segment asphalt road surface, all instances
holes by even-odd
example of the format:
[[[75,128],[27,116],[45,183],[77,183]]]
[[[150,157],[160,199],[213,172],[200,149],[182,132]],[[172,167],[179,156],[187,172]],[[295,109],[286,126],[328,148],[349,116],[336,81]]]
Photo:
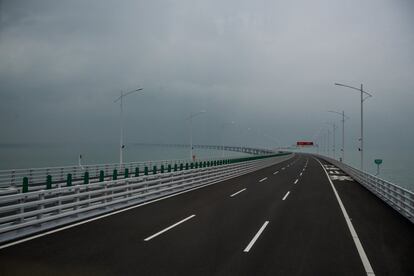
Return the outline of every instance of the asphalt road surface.
[[[368,275],[414,275],[414,228],[412,224],[360,185],[329,164],[310,155],[298,154],[290,160],[243,176],[161,200],[70,228],[0,249],[0,275]]]

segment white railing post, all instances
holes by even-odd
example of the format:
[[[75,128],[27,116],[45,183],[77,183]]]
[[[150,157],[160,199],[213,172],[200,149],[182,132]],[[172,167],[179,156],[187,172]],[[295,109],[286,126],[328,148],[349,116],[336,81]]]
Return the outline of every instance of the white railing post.
[[[37,214],[37,219],[40,220],[43,216],[42,209],[43,211],[44,206],[43,202],[44,198],[44,193],[40,193],[38,196],[38,200],[39,202],[37,210],[39,211],[38,216]]]

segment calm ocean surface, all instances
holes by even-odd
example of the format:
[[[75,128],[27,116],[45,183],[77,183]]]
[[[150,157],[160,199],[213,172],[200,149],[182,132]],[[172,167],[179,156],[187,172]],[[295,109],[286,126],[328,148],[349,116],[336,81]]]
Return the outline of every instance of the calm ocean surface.
[[[79,154],[83,155],[83,164],[94,164],[115,163],[119,162],[119,156],[118,145],[112,144],[85,144],[81,145],[35,144],[0,144],[0,169],[10,169],[61,166],[77,164]],[[412,153],[408,151],[393,151],[381,150],[381,153],[373,151],[366,150],[365,155],[365,167],[368,172],[375,174],[377,169],[373,159],[383,159],[383,163],[381,166],[379,177],[392,182],[408,189],[414,192],[414,170],[412,170]],[[189,159],[189,148],[181,148],[163,147],[143,145],[129,145],[124,152],[124,162],[155,160],[182,159]],[[216,150],[200,149],[196,149],[195,153],[198,158],[211,157],[221,157],[223,152]],[[345,158],[346,163],[358,168],[360,164],[359,153],[347,151]],[[243,156],[245,154],[225,151],[225,155],[229,157]],[[337,152],[337,158],[339,158],[339,152]]]
[[[75,165],[78,165],[78,156],[82,153],[82,165],[94,164],[119,163],[119,145],[109,144],[58,145],[56,144],[51,145],[41,144],[0,144],[0,169],[6,169],[29,168]],[[147,145],[131,145],[126,147],[123,154],[124,162],[159,160],[182,159],[190,159],[190,148],[184,148],[164,147]],[[194,152],[197,158],[221,157],[223,151],[206,149],[195,149]],[[246,156],[246,154],[234,152],[225,151],[224,154],[229,157],[242,156]]]

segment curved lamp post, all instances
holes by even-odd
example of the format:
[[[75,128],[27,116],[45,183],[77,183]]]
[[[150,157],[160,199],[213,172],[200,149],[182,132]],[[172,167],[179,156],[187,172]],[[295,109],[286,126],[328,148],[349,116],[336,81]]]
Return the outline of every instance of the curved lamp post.
[[[345,119],[349,119],[349,117],[345,115],[344,111],[340,112],[334,111],[328,111],[328,112],[343,116],[342,117],[342,121],[341,119],[342,125],[342,146],[341,150],[342,154],[342,162],[344,162],[345,152]]]
[[[362,172],[363,170],[364,151],[363,146],[364,148],[363,131],[363,102],[368,98],[373,96],[369,93],[363,90],[363,84],[361,84],[360,88],[353,87],[348,85],[337,83],[335,83],[335,85],[344,87],[355,90],[360,92],[361,113],[360,132],[360,155],[361,161],[360,168]]]
[[[120,101],[120,169],[122,169],[123,159],[123,150],[125,147],[123,143],[123,102],[123,98],[127,96],[136,92],[144,90],[142,89],[144,88],[140,88],[124,93],[121,90],[121,95],[113,102],[115,103],[119,101]]]
[[[192,120],[193,118],[206,112],[205,110],[201,110],[201,111],[195,113],[191,113],[189,117],[187,118],[190,122],[190,156],[190,160],[194,160],[195,158],[193,154],[193,143],[192,126]]]
[[[224,158],[225,153],[224,148],[224,131],[226,126],[230,126],[235,124],[235,121],[230,121],[232,122],[226,122],[221,125],[222,129],[223,129],[221,135],[222,157]]]
[[[332,126],[333,130],[333,142],[332,153],[333,159],[336,159],[336,140],[335,135],[337,127],[335,123],[327,122],[325,123],[331,126]]]

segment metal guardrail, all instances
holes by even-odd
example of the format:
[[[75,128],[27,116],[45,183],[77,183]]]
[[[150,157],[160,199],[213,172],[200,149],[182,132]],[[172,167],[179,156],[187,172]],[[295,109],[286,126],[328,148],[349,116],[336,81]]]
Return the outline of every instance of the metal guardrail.
[[[52,167],[38,168],[18,169],[0,170],[0,188],[17,188],[21,186],[24,177],[28,177],[29,185],[35,185],[41,183],[45,184],[47,175],[50,175],[54,181],[58,181],[62,182],[65,181],[68,174],[72,175],[73,180],[82,179],[85,172],[89,172],[89,178],[99,177],[100,171],[104,171],[105,176],[112,176],[114,170],[117,169],[121,178],[124,170],[128,168],[131,173],[136,167],[142,170],[146,167],[151,168],[156,165],[159,169],[162,165],[167,166],[170,164],[179,164],[189,162],[189,160],[183,159],[178,159],[176,160],[169,160],[147,161],[125,163],[121,165],[119,163],[105,164],[98,164],[78,166],[79,165],[70,166]]]
[[[124,179],[107,181],[84,185],[68,186],[45,190],[41,190],[4,196],[0,197],[0,243],[13,239],[62,225],[74,222],[133,205],[159,197],[204,185],[220,182],[232,178],[290,159],[294,154],[284,155],[271,155],[247,161],[235,162],[209,167],[196,168],[187,170],[135,177]]]
[[[414,192],[408,190],[390,182],[382,179],[366,172],[361,171],[351,166],[328,157],[320,155],[317,155],[321,158],[331,163],[336,166],[342,170],[370,191],[408,219],[414,224]]]
[[[22,191],[23,182],[25,177],[27,177],[28,185],[32,189],[44,189],[47,185],[55,187],[63,185],[69,181],[68,179],[70,176],[70,182],[83,182],[90,183],[107,180],[116,179],[127,178],[131,175],[136,176],[147,173],[153,173],[155,168],[156,173],[174,169],[177,164],[178,168],[187,164],[195,166],[209,162],[219,162],[227,160],[241,159],[239,158],[206,158],[196,160],[196,162],[186,159],[167,160],[149,161],[125,163],[121,165],[116,163],[110,164],[102,164],[78,166],[68,166],[56,167],[36,168],[22,169],[0,170],[0,196],[5,194],[18,193]]]

